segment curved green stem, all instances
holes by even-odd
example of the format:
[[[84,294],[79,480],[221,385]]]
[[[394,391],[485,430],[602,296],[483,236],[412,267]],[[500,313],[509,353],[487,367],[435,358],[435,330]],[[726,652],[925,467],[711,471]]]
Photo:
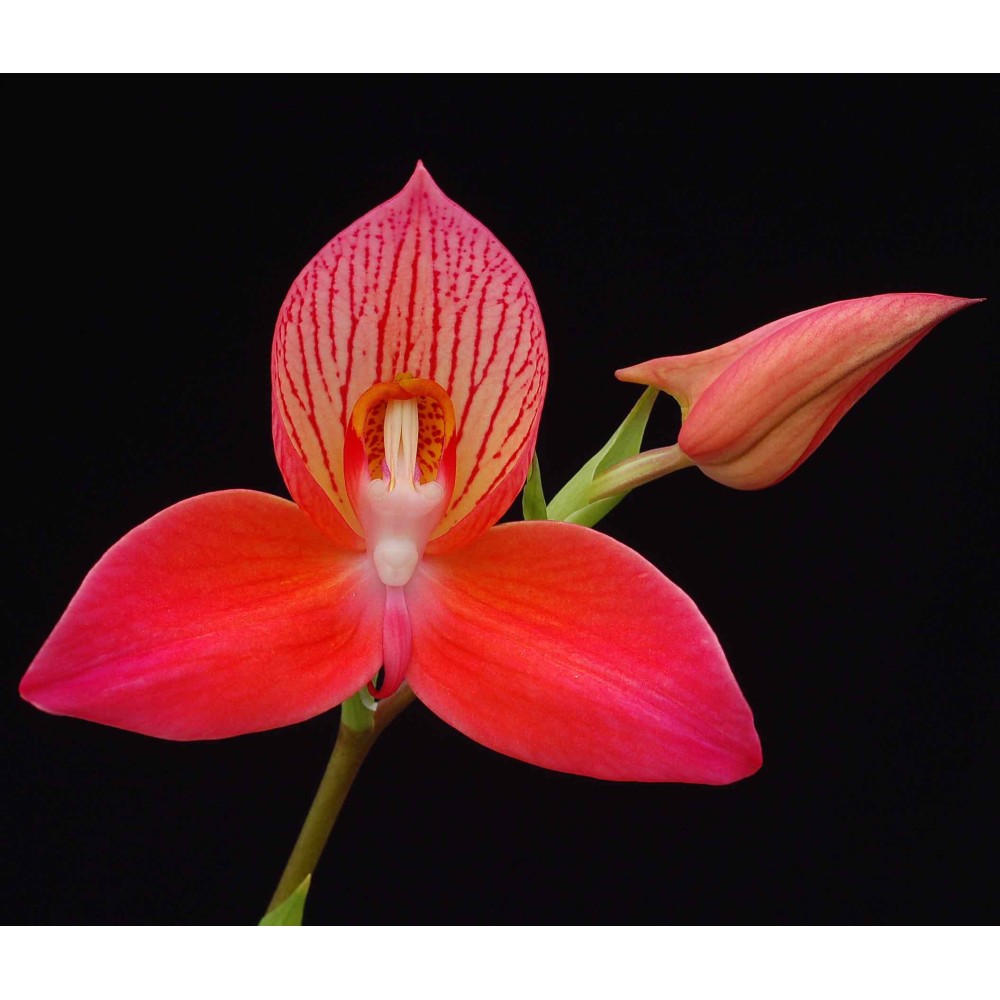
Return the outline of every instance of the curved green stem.
[[[356,706],[343,706],[336,743],[311,806],[277,887],[267,908],[269,913],[287,899],[315,869],[349,791],[367,754],[381,733],[414,699],[413,692],[405,684],[394,696],[380,703],[369,726],[356,726]]]
[[[670,446],[639,453],[607,468],[593,478],[588,495],[590,502],[599,501],[628,491],[678,470],[692,466],[693,462],[680,448],[678,443]]]

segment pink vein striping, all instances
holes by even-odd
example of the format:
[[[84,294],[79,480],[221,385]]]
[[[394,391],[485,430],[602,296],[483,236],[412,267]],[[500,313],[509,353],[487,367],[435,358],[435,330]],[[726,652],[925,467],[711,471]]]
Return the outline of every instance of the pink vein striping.
[[[441,383],[452,397],[458,419],[456,491],[444,526],[451,526],[516,469],[524,449],[530,446],[547,379],[547,353],[541,321],[529,281],[514,259],[490,233],[438,190],[420,167],[405,190],[339,235],[308,265],[289,291],[276,328],[273,370],[276,404],[295,448],[315,478],[343,511],[348,511],[342,461],[344,434],[354,401],[369,386],[405,370]]]

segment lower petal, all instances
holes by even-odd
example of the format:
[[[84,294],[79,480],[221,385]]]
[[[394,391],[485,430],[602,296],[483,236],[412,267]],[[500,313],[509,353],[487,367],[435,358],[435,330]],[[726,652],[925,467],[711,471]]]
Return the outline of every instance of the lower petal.
[[[107,552],[88,575],[22,681],[21,695],[43,710],[160,737],[181,740],[218,738],[278,727],[310,718],[337,704],[363,686],[381,664],[381,623],[384,591],[362,554],[339,551],[292,502],[249,491],[228,491],[195,497],[165,510],[133,530]]]
[[[425,560],[407,590],[413,633],[413,652],[407,679],[418,697],[435,713],[473,739],[503,753],[540,766],[612,780],[669,781],[723,784],[748,776],[761,766],[760,748],[751,713],[713,632],[690,598],[637,553],[601,533],[575,525],[552,522],[529,522],[496,526],[469,548]]]

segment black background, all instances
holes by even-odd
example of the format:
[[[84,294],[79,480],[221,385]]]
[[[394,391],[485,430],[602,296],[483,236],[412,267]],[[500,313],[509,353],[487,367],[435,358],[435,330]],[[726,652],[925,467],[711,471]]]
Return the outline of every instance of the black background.
[[[786,314],[837,299],[911,289],[993,299],[945,322],[858,404],[812,458],[783,485],[754,494],[726,490],[691,469],[634,493],[601,527],[643,553],[694,597],[716,630],[757,719],[766,758],[760,774],[731,787],[611,784],[539,770],[481,748],[415,705],[380,740],[356,784],[313,884],[309,922],[965,923],[996,920],[990,883],[997,716],[993,524],[998,200],[996,86],[989,78],[475,78],[65,79],[51,104],[26,87],[9,120],[7,343],[6,649],[3,670],[3,863],[6,918],[19,923],[252,923],[261,916],[333,743],[337,712],[287,729],[214,743],[172,744],[41,713],[18,701],[16,683],[93,562],[130,527],[185,496],[238,486],[285,494],[270,446],[268,362],[273,322],[289,283],[330,236],[400,189],[421,157],[445,192],[491,228],[531,277],[547,327],[552,373],[538,450],[550,495],[602,443],[637,395],[611,377],[616,366],[709,347]],[[647,443],[672,443],[678,416],[668,398],[658,403]]]

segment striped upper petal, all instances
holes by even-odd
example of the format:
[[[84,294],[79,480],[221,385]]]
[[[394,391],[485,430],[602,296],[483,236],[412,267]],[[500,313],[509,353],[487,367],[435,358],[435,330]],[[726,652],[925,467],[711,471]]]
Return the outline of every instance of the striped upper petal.
[[[450,395],[456,414],[456,480],[452,499],[434,535],[440,549],[469,541],[501,517],[523,484],[534,443],[547,377],[547,350],[539,310],[528,279],[513,257],[483,225],[445,196],[420,163],[405,189],[334,238],[305,268],[288,292],[277,322],[272,359],[273,408],[293,452],[350,529],[361,530],[348,496],[343,463],[345,433],[355,401],[370,387],[404,372],[439,383]],[[303,491],[301,468],[283,448],[276,455],[294,496]],[[327,510],[324,531],[339,534]],[[315,499],[305,508],[313,517],[320,506]]]

